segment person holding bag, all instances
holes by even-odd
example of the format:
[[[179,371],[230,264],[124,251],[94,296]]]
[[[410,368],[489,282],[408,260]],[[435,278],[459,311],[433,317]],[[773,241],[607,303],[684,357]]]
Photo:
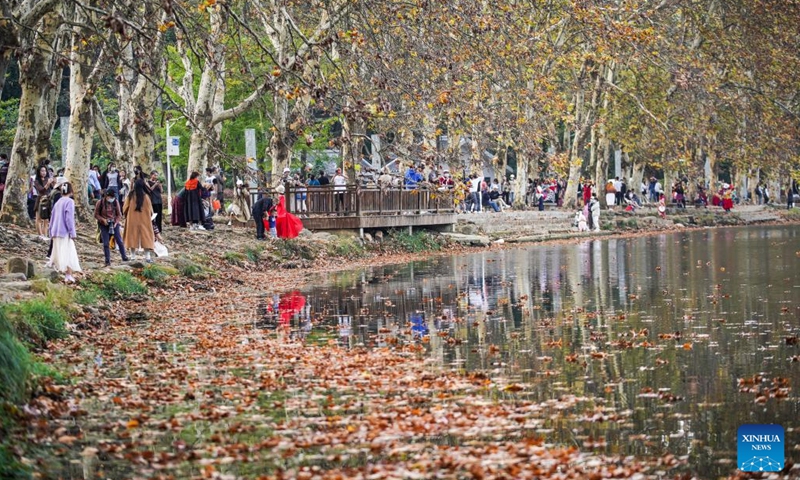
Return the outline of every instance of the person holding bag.
[[[96,204],[94,212],[94,217],[97,221],[104,252],[106,268],[110,266],[110,240],[113,238],[120,251],[122,261],[128,261],[128,259],[120,231],[120,227],[122,220],[122,215],[119,203],[116,198],[116,193],[112,190],[107,190],[103,196]]]

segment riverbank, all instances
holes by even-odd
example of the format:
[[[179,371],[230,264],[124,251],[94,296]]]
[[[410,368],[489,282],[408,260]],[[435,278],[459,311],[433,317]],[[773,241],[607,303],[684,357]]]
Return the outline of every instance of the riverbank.
[[[169,230],[165,236],[175,255],[152,266],[133,263],[106,270],[97,268],[103,254],[85,231],[79,243],[87,275],[77,287],[63,287],[42,279],[15,293],[17,303],[43,298],[59,315],[68,315],[63,335],[27,347],[51,370],[36,373],[28,405],[3,409],[13,421],[2,428],[17,445],[7,451],[18,459],[20,471],[28,469],[47,477],[197,477],[338,478],[375,478],[479,477],[544,478],[562,475],[588,479],[590,474],[625,477],[641,472],[655,478],[662,472],[686,471],[682,460],[671,457],[626,459],[603,455],[589,443],[568,446],[546,444],[539,438],[560,417],[599,408],[589,399],[565,396],[540,404],[526,399],[524,386],[483,374],[443,370],[427,362],[424,344],[396,344],[374,349],[342,349],[323,337],[297,340],[290,330],[262,324],[262,312],[272,308],[270,294],[321,280],[325,273],[364,266],[408,262],[429,256],[481,250],[421,237],[386,238],[365,244],[350,234],[260,245],[247,239],[242,231],[222,229],[218,232],[196,233]],[[3,256],[22,254],[37,258],[47,246],[22,232],[5,230],[3,238],[20,243],[0,245]],[[586,237],[549,238],[549,242],[580,242]],[[657,230],[637,229],[615,235],[647,235]],[[511,247],[509,242],[489,244],[491,249]]]

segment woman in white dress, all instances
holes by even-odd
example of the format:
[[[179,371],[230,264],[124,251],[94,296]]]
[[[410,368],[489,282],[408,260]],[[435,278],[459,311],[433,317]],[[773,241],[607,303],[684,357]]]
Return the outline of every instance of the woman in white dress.
[[[228,206],[227,212],[231,218],[228,223],[228,227],[232,225],[233,220],[235,220],[239,223],[243,224],[247,224],[251,218],[250,194],[249,189],[244,186],[244,182],[240,179],[237,179],[235,188],[234,189],[234,202]]]
[[[76,236],[75,219],[75,204],[73,198],[73,187],[68,181],[60,185],[61,197],[55,204],[52,209],[49,232],[53,242],[53,247],[50,262],[56,270],[65,274],[65,282],[70,283],[75,281],[73,273],[82,271],[80,265],[74,240]]]
[[[613,209],[616,203],[616,193],[617,191],[615,186],[613,180],[609,180],[606,186],[606,204],[609,209]]]

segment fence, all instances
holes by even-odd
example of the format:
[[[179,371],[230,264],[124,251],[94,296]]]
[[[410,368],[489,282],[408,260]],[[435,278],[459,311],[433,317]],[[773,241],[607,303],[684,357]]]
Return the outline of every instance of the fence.
[[[353,185],[338,187],[332,186],[313,186],[305,187],[287,186],[285,193],[287,208],[290,213],[312,216],[326,216],[333,215],[348,216],[401,215],[435,213],[452,213],[457,210],[453,192],[423,189],[407,190],[400,188],[363,188]],[[250,191],[254,201],[258,195],[256,191]],[[273,190],[269,192],[275,199],[279,195]]]

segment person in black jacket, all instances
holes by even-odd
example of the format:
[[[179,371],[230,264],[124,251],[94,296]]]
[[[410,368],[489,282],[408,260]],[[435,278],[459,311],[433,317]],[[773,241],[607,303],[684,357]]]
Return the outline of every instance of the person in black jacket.
[[[162,195],[163,189],[158,177],[158,170],[154,170],[150,172],[150,177],[146,182],[146,186],[148,187],[154,214],[156,215],[154,222],[157,227],[159,232],[163,232],[163,202]]]
[[[256,240],[265,240],[264,218],[272,207],[273,203],[272,198],[261,193],[259,199],[253,204],[252,211],[252,215],[255,222],[256,232]]]

